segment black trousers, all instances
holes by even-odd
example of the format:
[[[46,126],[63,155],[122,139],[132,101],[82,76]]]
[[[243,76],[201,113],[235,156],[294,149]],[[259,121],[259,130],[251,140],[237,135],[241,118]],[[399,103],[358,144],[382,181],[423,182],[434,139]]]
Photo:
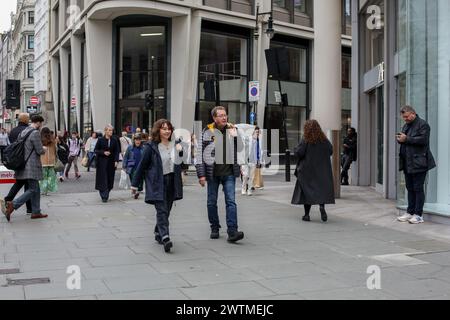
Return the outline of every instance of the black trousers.
[[[102,200],[109,200],[110,190],[102,190],[104,191],[99,191],[100,197],[101,195]]]
[[[13,201],[22,188],[23,186],[25,191],[27,191],[29,187],[28,186],[28,180],[16,180],[15,184],[12,186],[7,196],[4,198],[5,202]],[[32,213],[32,211],[31,200],[30,200],[26,202],[27,213]]]
[[[6,147],[7,146],[0,146],[0,150],[1,162],[3,162],[4,158],[4,151]]]
[[[423,209],[425,202],[425,193],[424,188],[425,180],[427,175],[427,171],[422,173],[411,174],[405,173],[405,178],[406,186],[408,193],[408,207],[407,212],[411,214],[415,214],[419,216],[423,216]]]
[[[352,157],[349,155],[344,155],[343,158],[342,168],[341,177],[341,183],[348,184],[349,182],[349,177],[348,172],[350,168],[353,161]]]
[[[174,179],[175,175],[172,173],[164,176],[164,201],[156,202],[155,206],[157,213],[156,217],[157,221],[155,228],[155,235],[160,236],[162,240],[169,238],[169,219],[170,213],[172,209],[174,200]]]

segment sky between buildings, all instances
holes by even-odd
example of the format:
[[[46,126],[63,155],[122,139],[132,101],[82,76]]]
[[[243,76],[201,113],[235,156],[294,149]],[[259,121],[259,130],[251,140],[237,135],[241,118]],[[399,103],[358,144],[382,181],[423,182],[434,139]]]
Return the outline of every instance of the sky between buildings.
[[[11,23],[10,14],[11,12],[15,12],[16,8],[16,0],[0,0],[0,33],[2,33],[9,30]]]

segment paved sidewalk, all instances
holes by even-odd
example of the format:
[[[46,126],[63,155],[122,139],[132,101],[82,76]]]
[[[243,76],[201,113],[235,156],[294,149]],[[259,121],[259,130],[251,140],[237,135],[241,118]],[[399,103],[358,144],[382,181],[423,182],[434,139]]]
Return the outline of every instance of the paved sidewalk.
[[[253,197],[243,197],[237,193],[239,224],[246,237],[241,243],[233,245],[227,243],[224,229],[219,240],[210,240],[206,209],[206,190],[196,186],[194,177],[189,177],[190,184],[185,189],[185,199],[175,205],[171,219],[171,232],[175,247],[171,254],[164,254],[162,247],[154,242],[152,233],[155,219],[154,208],[140,201],[135,201],[124,191],[113,191],[111,203],[102,204],[97,193],[64,193],[42,198],[42,209],[50,216],[48,220],[31,221],[22,209],[13,214],[11,224],[0,216],[0,299],[254,299],[450,299],[450,226],[427,223],[417,226],[397,223],[395,219],[397,212],[393,202],[385,200],[369,189],[348,187],[343,190],[343,197],[336,205],[328,208],[330,218],[328,224],[321,223],[318,208],[313,209],[311,223],[300,222],[303,209],[289,205],[294,184],[281,182],[282,176],[268,179],[265,190],[257,192]],[[66,269],[72,265],[80,266],[82,275],[81,290],[68,290]],[[381,267],[381,290],[367,289],[368,266]],[[225,225],[223,195],[220,199],[221,221]],[[31,284],[31,279],[48,278],[49,283]],[[8,186],[1,186],[0,190],[4,195]]]

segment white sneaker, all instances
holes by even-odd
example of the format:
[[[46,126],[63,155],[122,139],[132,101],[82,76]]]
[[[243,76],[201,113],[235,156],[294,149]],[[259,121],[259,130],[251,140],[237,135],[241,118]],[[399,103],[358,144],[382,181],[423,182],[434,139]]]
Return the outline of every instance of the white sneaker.
[[[244,195],[248,194],[247,193],[245,189],[242,189],[242,190],[241,194]]]
[[[410,224],[419,224],[424,223],[424,219],[420,216],[416,215],[414,215],[409,221]]]
[[[405,214],[397,218],[398,221],[401,222],[407,222],[413,218],[413,215],[409,214],[410,213],[405,213]]]
[[[253,194],[253,193],[250,188],[247,192],[247,196],[252,196]]]

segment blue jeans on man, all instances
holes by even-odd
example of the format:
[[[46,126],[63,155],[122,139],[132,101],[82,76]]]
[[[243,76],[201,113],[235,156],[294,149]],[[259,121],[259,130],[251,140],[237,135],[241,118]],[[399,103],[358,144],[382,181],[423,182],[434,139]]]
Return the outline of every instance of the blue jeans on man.
[[[41,214],[40,201],[40,191],[39,182],[38,180],[28,179],[27,181],[28,185],[28,189],[19,197],[17,199],[13,200],[13,204],[14,210],[16,210],[23,206],[27,201],[31,201],[31,208],[32,214],[36,215],[37,214]]]
[[[207,184],[208,192],[207,206],[208,210],[208,216],[211,227],[211,230],[217,231],[221,228],[218,213],[218,208],[217,204],[219,187],[222,185],[224,194],[225,195],[226,211],[227,232],[229,235],[234,233],[238,231],[237,210],[237,206],[235,200],[235,192],[236,178],[233,176],[225,176],[223,177],[216,177],[215,176],[213,180],[209,180]]]

